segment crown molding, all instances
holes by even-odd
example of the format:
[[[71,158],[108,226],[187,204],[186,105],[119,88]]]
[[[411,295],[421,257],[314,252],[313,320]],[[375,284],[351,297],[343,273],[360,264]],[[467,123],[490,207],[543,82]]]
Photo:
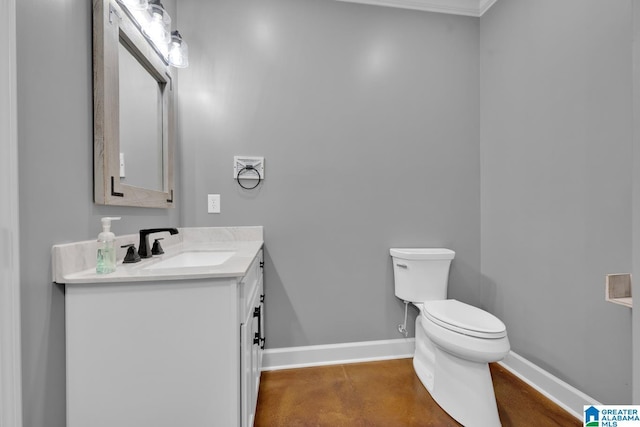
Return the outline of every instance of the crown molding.
[[[366,4],[400,8],[424,11],[451,14],[478,17],[482,16],[497,0],[336,0],[339,1]]]

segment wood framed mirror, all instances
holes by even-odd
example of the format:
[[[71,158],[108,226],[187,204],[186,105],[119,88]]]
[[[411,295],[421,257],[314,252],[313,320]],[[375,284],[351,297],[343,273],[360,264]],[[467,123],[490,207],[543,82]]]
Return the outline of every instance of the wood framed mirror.
[[[173,207],[174,193],[174,148],[175,142],[173,104],[174,92],[171,70],[166,60],[144,35],[125,7],[116,0],[93,0],[94,163],[94,200],[96,204],[161,208]]]

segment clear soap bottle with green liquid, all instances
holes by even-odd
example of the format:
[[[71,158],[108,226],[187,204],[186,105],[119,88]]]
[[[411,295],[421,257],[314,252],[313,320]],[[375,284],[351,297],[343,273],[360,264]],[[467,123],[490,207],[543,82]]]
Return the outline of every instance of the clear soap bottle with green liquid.
[[[115,234],[110,231],[111,225],[111,221],[122,219],[119,217],[104,217],[101,219],[103,231],[98,236],[98,243],[96,265],[96,274],[106,274],[114,272],[116,268]]]

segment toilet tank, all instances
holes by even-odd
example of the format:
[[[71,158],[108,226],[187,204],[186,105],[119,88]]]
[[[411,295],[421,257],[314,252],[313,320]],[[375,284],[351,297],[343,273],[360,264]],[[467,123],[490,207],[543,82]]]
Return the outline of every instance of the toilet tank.
[[[454,251],[442,248],[391,248],[390,252],[393,262],[395,289],[395,295],[402,300],[419,303],[430,300],[441,300],[446,299],[447,295],[448,278],[451,261],[455,255]]]

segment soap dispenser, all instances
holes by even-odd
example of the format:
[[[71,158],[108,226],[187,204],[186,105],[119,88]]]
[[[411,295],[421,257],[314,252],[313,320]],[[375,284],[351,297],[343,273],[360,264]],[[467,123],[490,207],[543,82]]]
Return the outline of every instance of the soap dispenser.
[[[119,217],[105,217],[101,218],[103,231],[98,236],[98,243],[96,265],[96,274],[106,274],[114,272],[116,268],[115,234],[110,231],[111,221],[122,219]]]

